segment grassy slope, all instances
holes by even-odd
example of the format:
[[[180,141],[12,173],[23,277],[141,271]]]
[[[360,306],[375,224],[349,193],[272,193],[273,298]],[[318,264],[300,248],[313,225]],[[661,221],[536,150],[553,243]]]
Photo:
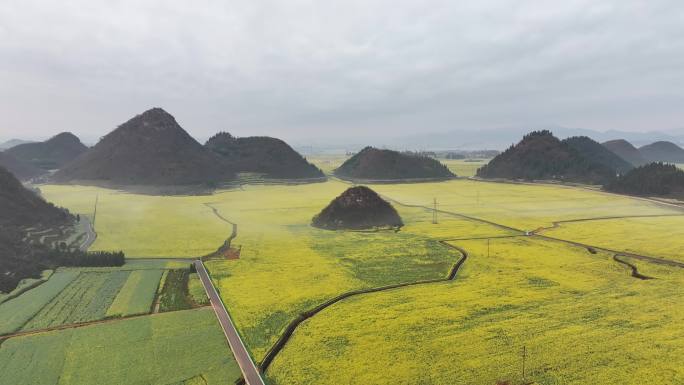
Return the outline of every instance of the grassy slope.
[[[201,375],[210,384],[232,383],[239,375],[239,369],[234,361],[213,313],[212,309],[199,309],[179,312],[167,313],[91,326],[9,339],[0,346],[0,370],[3,379],[13,384],[113,384],[157,384],[161,385],[183,381]]]

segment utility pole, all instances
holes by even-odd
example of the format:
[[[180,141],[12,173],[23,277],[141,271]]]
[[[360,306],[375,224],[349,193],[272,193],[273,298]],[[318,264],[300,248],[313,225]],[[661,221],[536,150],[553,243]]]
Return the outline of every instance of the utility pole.
[[[523,383],[526,383],[525,376],[525,371],[526,355],[527,357],[526,351],[526,347],[524,344],[522,351],[522,377]]]
[[[98,202],[99,194],[96,194],[96,196],[94,210],[92,222],[92,226],[94,227],[95,223],[97,210],[97,206]]]
[[[432,222],[433,224],[437,224],[437,202],[436,198],[433,198],[433,218]]]

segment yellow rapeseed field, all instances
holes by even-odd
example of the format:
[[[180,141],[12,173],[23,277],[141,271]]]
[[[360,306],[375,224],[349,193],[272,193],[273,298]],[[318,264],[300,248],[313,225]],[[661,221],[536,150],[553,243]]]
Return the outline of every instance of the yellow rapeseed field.
[[[94,249],[121,249],[134,256],[197,256],[216,249],[230,232],[231,226],[211,211],[238,225],[238,235],[232,245],[241,249],[240,260],[209,261],[208,268],[254,359],[260,361],[286,325],[300,313],[348,290],[443,277],[461,254],[438,242],[445,239],[471,253],[455,281],[403,288],[345,299],[304,322],[266,373],[273,383],[492,384],[499,380],[521,381],[520,350],[524,345],[528,352],[528,378],[541,384],[636,383],[643,377],[658,385],[684,381],[681,365],[671,358],[684,354],[684,336],[678,327],[683,319],[682,287],[684,270],[634,261],[641,271],[658,279],[643,281],[631,277],[628,268],[613,261],[608,253],[593,254],[583,248],[523,235],[528,231],[551,226],[556,221],[612,216],[665,215],[680,213],[676,209],[641,200],[564,186],[497,183],[463,180],[436,183],[375,185],[371,187],[392,201],[407,225],[399,232],[333,232],[310,227],[310,218],[350,185],[333,179],[325,183],[290,186],[246,186],[205,196],[155,197],[87,187],[42,186],[44,196],[79,213],[91,213],[95,194],[100,194],[96,226],[99,237]],[[564,224],[543,234],[599,246],[669,257],[681,252],[683,245],[678,216],[604,221],[603,225],[587,227],[587,222]],[[436,197],[439,212],[436,225],[429,209]]]
[[[684,241],[682,237],[684,233],[684,211],[681,216],[641,218],[629,218],[563,223],[557,228],[545,231],[543,234],[557,238],[574,240],[575,241],[618,250],[658,257],[677,260],[684,262]]]
[[[364,384],[494,384],[498,381],[522,382],[522,348],[526,349],[526,378],[538,384],[671,384],[684,382],[684,369],[679,358],[684,354],[684,301],[681,297],[684,271],[657,267],[647,271],[659,279],[643,281],[630,277],[626,268],[613,262],[608,254],[592,254],[581,248],[526,237],[492,240],[487,258],[486,241],[459,241],[458,245],[468,250],[470,256],[454,282],[417,286],[351,298],[331,307],[303,324],[269,370],[269,377],[273,383]]]

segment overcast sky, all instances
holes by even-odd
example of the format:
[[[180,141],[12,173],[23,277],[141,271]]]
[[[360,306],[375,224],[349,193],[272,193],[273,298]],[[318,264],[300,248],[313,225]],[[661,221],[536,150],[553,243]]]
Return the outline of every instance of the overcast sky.
[[[566,0],[562,1],[482,0],[475,1],[313,1],[97,0],[1,0],[0,9],[0,137],[43,138],[66,129],[86,138],[97,138],[142,111],[158,105],[172,114],[191,135],[202,139],[221,129],[242,136],[262,134],[297,140],[312,137],[401,133],[548,124],[604,130],[612,129],[642,131],[684,128],[684,3],[680,0]]]

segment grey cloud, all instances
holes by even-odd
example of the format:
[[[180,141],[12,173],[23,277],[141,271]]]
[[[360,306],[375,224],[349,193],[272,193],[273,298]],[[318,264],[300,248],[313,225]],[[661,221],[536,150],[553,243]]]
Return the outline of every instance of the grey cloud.
[[[0,3],[0,137],[44,137],[65,129],[94,139],[140,111],[156,105],[168,109],[195,137],[205,137],[222,128],[240,135],[267,134],[290,139],[345,135],[390,134],[550,123],[604,130],[661,130],[684,127],[684,6],[679,1],[571,0],[565,2],[490,0],[474,2],[432,1],[192,1],[68,1],[6,0]]]

